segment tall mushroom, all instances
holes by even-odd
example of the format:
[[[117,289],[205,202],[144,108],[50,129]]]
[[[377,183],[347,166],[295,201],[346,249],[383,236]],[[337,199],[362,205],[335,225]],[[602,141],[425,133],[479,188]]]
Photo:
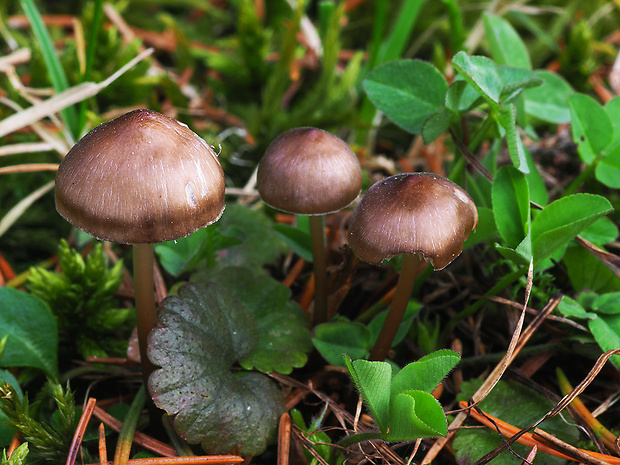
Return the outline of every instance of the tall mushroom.
[[[218,220],[224,209],[225,184],[223,171],[216,154],[208,144],[184,124],[151,110],[135,110],[100,125],[92,130],[73,146],[61,163],[57,172],[55,198],[57,211],[70,223],[99,239],[133,245],[133,256],[139,343],[143,375],[146,381],[153,368],[146,354],[148,333],[156,324],[153,272],[153,243],[181,238]]]
[[[362,183],[362,170],[356,155],[345,141],[323,130],[309,127],[288,130],[272,141],[260,162],[257,174],[257,188],[264,202],[276,209],[290,213],[310,216],[310,223],[313,253],[315,286],[314,323],[327,321],[326,261],[324,231],[324,215],[338,211],[350,204],[360,194]]]
[[[461,253],[464,242],[477,225],[478,217],[476,206],[465,190],[446,178],[431,173],[407,173],[388,177],[370,187],[352,214],[349,227],[349,243],[354,253],[364,261],[377,265],[386,259],[403,254],[403,263],[395,294],[380,334],[370,355],[370,360],[382,360],[386,357],[403,316],[411,293],[421,258],[431,263],[437,271],[443,269]]]

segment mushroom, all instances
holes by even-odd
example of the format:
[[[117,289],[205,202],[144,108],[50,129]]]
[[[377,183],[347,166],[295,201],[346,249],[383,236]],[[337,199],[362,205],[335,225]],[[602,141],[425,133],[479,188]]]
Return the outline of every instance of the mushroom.
[[[225,191],[224,174],[216,154],[210,146],[183,123],[151,110],[135,110],[97,126],[76,143],[61,162],[56,177],[55,201],[57,210],[68,222],[98,239],[133,245],[133,256],[139,345],[143,375],[146,380],[154,368],[146,354],[148,334],[157,324],[154,297],[153,262],[153,244],[183,237],[218,220],[223,212]]]
[[[327,321],[326,261],[324,230],[324,215],[338,211],[350,204],[360,193],[362,185],[362,170],[356,155],[345,141],[330,133],[317,128],[304,127],[292,129],[281,134],[270,144],[259,164],[257,175],[257,187],[260,195],[264,202],[279,210],[294,214],[309,215],[313,253],[315,289],[314,323]]]
[[[464,189],[446,178],[431,173],[406,173],[388,177],[371,186],[355,209],[351,217],[348,234],[350,247],[357,256],[368,263],[378,265],[382,261],[403,253],[403,263],[394,297],[380,334],[370,355],[370,360],[382,360],[386,357],[404,313],[410,296],[421,258],[431,263],[436,271],[445,268],[462,252],[463,244],[477,224],[478,216],[474,202]]]

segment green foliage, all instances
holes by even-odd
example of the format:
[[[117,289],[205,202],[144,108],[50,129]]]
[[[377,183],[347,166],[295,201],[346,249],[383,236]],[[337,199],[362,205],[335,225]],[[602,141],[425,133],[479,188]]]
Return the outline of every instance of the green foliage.
[[[0,366],[7,367],[33,367],[41,370],[50,377],[58,377],[57,357],[58,341],[56,321],[49,307],[43,301],[36,297],[14,289],[3,287],[0,290],[0,337],[3,342],[3,348],[0,360]]]
[[[28,447],[28,443],[23,443],[15,449],[11,455],[10,459],[7,458],[6,449],[3,453],[2,461],[0,463],[3,465],[25,465],[29,451]]]
[[[211,453],[238,453],[242,455],[256,455],[262,453],[275,434],[278,417],[284,411],[283,400],[277,386],[265,374],[235,369],[235,364],[251,360],[255,351],[266,351],[260,345],[259,321],[246,307],[243,301],[222,285],[212,282],[205,285],[191,283],[180,287],[178,296],[170,296],[162,302],[159,318],[160,326],[151,332],[149,356],[155,365],[162,366],[150,376],[149,387],[155,403],[174,417],[174,426],[178,433],[190,443],[200,443],[205,450]],[[270,341],[284,340],[286,344],[294,343],[283,330],[275,330],[266,335]],[[253,359],[249,366],[262,363],[266,358]],[[271,365],[279,367],[279,360],[271,359]]]
[[[455,352],[448,350],[441,350],[428,355],[415,362],[410,363],[395,374],[392,365],[386,362],[374,362],[363,360],[352,361],[348,356],[345,360],[348,370],[367,407],[380,430],[382,439],[389,441],[403,441],[426,437],[443,436],[447,435],[447,421],[440,404],[430,393],[458,363],[460,356]]]
[[[620,347],[620,292],[610,292],[598,295],[593,292],[584,292],[578,296],[577,300],[564,296],[557,309],[565,316],[577,320],[585,320],[591,333],[595,340],[603,351],[611,350]],[[620,356],[615,355],[609,360],[620,368]]]
[[[5,423],[17,433],[28,444],[29,456],[28,460],[37,463],[48,463],[55,464],[65,462],[69,451],[76,424],[74,397],[68,385],[64,388],[60,385],[49,381],[41,392],[36,404],[31,403],[26,396],[21,397],[13,386],[5,383],[0,389],[0,411],[6,416]],[[58,421],[54,424],[49,417],[45,417],[41,407],[42,401],[52,399],[57,407]]]
[[[367,359],[376,342],[387,315],[387,311],[383,311],[376,316],[366,325],[359,322],[352,322],[344,317],[338,317],[329,322],[318,325],[314,328],[312,342],[321,355],[332,365],[345,367],[345,354],[354,359]],[[422,307],[418,302],[412,300],[408,304],[407,308],[392,343],[392,347],[398,345],[406,336],[412,323]]]
[[[97,244],[85,260],[63,240],[58,248],[60,272],[49,271],[39,267],[31,270],[27,285],[30,292],[45,302],[51,309],[57,320],[60,340],[64,350],[76,350],[84,357],[94,355],[103,356],[111,354],[120,355],[126,353],[126,343],[118,339],[118,331],[128,334],[134,324],[135,319],[134,310],[117,308],[115,294],[122,280],[122,261],[117,262],[112,268],[107,268],[105,255],[101,244]]]
[[[532,424],[539,419],[553,407],[552,403],[541,394],[521,385],[501,380],[497,385],[481,403],[480,408],[485,412],[518,427],[525,427]],[[453,445],[458,463],[466,465],[472,465],[487,453],[500,445],[503,439],[497,432],[490,429],[462,429],[457,431]],[[578,435],[578,429],[557,416],[542,423],[539,428],[563,440],[573,444]],[[473,380],[461,384],[461,392],[458,396],[458,400],[466,400],[470,398],[483,381]],[[538,465],[559,465],[567,462],[563,459],[545,454],[537,454],[533,464]],[[515,465],[523,463],[523,459],[512,455],[510,451],[504,451],[499,456],[498,463],[509,465]],[[510,447],[524,458],[530,450],[527,446],[515,443]]]

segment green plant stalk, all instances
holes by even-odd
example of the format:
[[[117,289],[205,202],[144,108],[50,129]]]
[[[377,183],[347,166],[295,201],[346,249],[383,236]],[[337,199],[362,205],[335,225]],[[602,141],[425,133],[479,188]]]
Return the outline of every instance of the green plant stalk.
[[[126,465],[128,462],[133,441],[133,437],[137,426],[140,415],[146,403],[146,394],[145,387],[143,384],[138,391],[134,399],[126,416],[120,431],[117,446],[115,453],[114,462],[115,465]]]
[[[85,82],[89,81],[91,76],[93,65],[97,42],[97,36],[101,22],[103,5],[103,0],[95,0],[93,21],[88,43],[86,55],[85,69],[81,81]],[[79,136],[83,130],[86,118],[86,100],[81,100],[79,107],[78,126]]]
[[[365,432],[352,435],[344,438],[338,442],[338,446],[345,448],[349,447],[355,444],[369,440],[382,439],[382,433],[379,431],[371,431],[369,432]]]
[[[21,5],[31,25],[32,30],[42,51],[43,58],[55,91],[59,93],[65,90],[69,87],[67,78],[61,63],[55,51],[53,42],[38,10],[33,0],[21,0]],[[79,132],[77,115],[73,106],[61,110],[61,113],[70,131],[72,137],[77,138]]]
[[[414,285],[418,269],[421,261],[418,255],[414,254],[406,254],[403,258],[403,262],[399,279],[394,296],[385,321],[378,338],[370,354],[369,360],[378,361],[382,361],[386,358],[403,317]]]
[[[134,280],[135,296],[135,304],[137,315],[137,324],[141,363],[143,378],[146,385],[149,376],[155,368],[149,359],[147,354],[148,344],[148,336],[151,331],[157,324],[157,319],[155,306],[153,268],[154,261],[153,244],[133,244],[133,251]]]
[[[454,55],[460,51],[464,50],[465,36],[462,13],[456,0],[442,0],[448,11],[450,27],[450,34],[451,54]]]
[[[324,215],[314,215],[309,217],[310,232],[312,245],[314,270],[315,291],[314,312],[313,320],[315,325],[326,322],[328,317],[327,298],[326,267],[326,255],[324,231]]]

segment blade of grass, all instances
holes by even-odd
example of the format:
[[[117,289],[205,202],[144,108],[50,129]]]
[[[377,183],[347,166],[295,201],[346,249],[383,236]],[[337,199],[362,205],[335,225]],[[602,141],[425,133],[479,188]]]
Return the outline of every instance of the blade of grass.
[[[67,78],[61,63],[56,53],[53,42],[37,8],[32,0],[21,0],[20,3],[31,25],[32,30],[38,43],[41,48],[44,61],[54,90],[58,93],[65,91],[69,86]],[[79,134],[78,121],[77,114],[74,107],[67,107],[60,112],[73,137],[77,138]]]
[[[115,453],[114,462],[115,465],[127,465],[133,442],[133,438],[141,412],[146,404],[146,394],[144,386],[143,384],[138,391],[128,411],[120,431],[117,446]]]
[[[89,82],[92,71],[93,65],[97,42],[97,36],[101,22],[103,7],[103,0],[95,0],[93,18],[89,37],[87,47],[86,59],[84,72],[82,78],[82,82]],[[81,101],[79,107],[78,128],[80,135],[84,128],[86,117],[86,100]]]
[[[5,215],[0,222],[0,237],[4,234],[31,205],[54,187],[54,181],[51,181],[36,190],[20,201],[12,208]]]

